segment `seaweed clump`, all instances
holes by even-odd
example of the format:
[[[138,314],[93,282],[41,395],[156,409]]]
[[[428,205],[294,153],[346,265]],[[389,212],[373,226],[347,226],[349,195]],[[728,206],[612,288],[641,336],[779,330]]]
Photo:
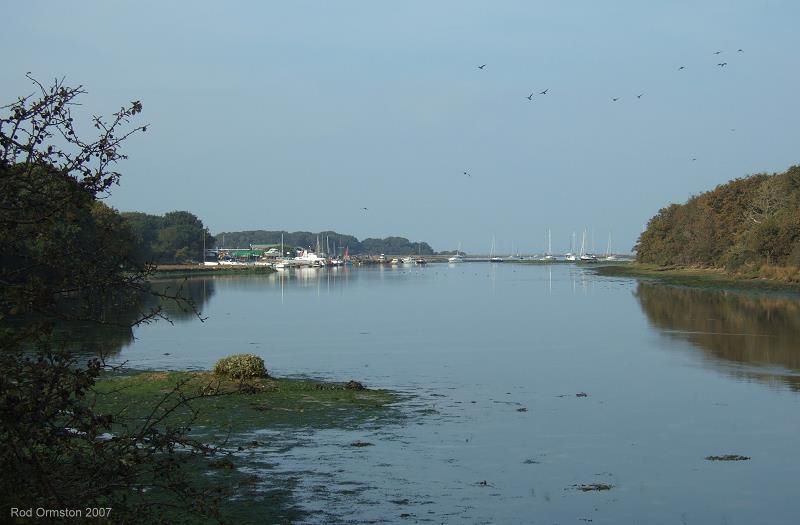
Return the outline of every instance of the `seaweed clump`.
[[[236,354],[219,359],[214,366],[213,371],[215,375],[236,379],[248,379],[265,378],[269,377],[265,365],[264,360],[260,357],[253,354]]]

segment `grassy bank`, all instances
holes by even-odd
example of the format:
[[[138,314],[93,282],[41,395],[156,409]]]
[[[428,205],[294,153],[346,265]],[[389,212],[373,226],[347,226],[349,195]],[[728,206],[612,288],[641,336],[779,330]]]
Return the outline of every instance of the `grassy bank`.
[[[710,288],[727,288],[751,290],[791,291],[800,291],[800,283],[787,282],[759,277],[737,275],[728,273],[723,270],[696,268],[665,268],[652,265],[635,263],[623,265],[608,265],[598,266],[593,268],[597,274],[606,276],[651,279],[674,285]]]
[[[308,518],[297,506],[293,493],[302,473],[276,474],[273,468],[284,452],[307,445],[308,430],[325,429],[354,430],[395,423],[404,419],[401,411],[392,405],[402,399],[400,395],[384,390],[365,389],[358,383],[332,383],[309,380],[264,378],[241,381],[220,378],[209,372],[130,372],[123,374],[107,374],[98,381],[92,401],[96,403],[97,412],[114,414],[114,432],[137,428],[148,418],[164,416],[158,427],[191,425],[190,436],[210,445],[218,447],[218,451],[209,457],[193,454],[183,469],[199,488],[219,490],[222,496],[219,508],[221,521],[228,523],[291,523]],[[342,442],[343,450],[356,450],[357,444]],[[193,518],[184,521],[175,515],[176,522],[207,523]],[[191,399],[186,403],[180,403],[181,397]]]

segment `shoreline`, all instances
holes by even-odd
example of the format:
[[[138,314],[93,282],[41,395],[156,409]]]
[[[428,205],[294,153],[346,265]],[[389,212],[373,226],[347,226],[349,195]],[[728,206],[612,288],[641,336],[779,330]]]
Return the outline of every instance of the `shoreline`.
[[[184,264],[176,264],[172,265],[156,265],[151,278],[166,278],[205,275],[257,274],[270,274],[277,271],[273,268],[266,266],[242,265],[217,265],[213,266]]]
[[[305,446],[304,437],[310,432],[335,428],[341,432],[343,451],[374,444],[356,440],[360,430],[401,423],[408,416],[396,405],[409,395],[389,390],[368,388],[355,381],[346,383],[320,380],[267,377],[241,380],[220,377],[209,371],[162,371],[126,370],[122,373],[101,374],[90,396],[100,410],[113,415],[112,433],[127,428],[135,428],[152,415],[163,418],[157,429],[190,425],[186,436],[210,446],[210,453],[190,457],[184,467],[187,480],[199,489],[215,489],[223,497],[215,504],[223,523],[292,523],[308,519],[313,513],[299,507],[294,491],[298,483],[296,472],[275,473],[273,469],[287,452]],[[179,402],[184,394],[190,398],[186,404]],[[213,522],[197,516],[197,523]]]
[[[699,288],[721,288],[757,291],[800,292],[800,283],[795,283],[756,277],[737,276],[718,269],[692,268],[665,268],[634,263],[626,265],[606,265],[594,267],[594,272],[599,275],[609,277],[618,277],[644,279],[648,279],[671,285],[688,286]]]

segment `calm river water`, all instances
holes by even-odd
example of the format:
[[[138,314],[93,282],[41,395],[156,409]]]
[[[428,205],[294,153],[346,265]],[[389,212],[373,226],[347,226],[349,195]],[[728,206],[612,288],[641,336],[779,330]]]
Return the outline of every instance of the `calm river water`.
[[[299,271],[262,276],[224,276],[189,280],[188,287],[208,319],[204,323],[176,313],[176,324],[158,323],[137,328],[135,342],[124,347],[117,357],[135,368],[210,368],[219,357],[248,351],[263,356],[272,375],[315,377],[339,381],[355,379],[367,384],[414,394],[400,408],[409,416],[400,423],[356,429],[294,433],[295,446],[285,454],[269,456],[274,476],[289,476],[296,480],[298,505],[311,512],[309,522],[689,524],[794,524],[800,522],[800,454],[800,297],[735,293],[663,286],[629,279],[604,278],[572,265],[467,264]],[[707,461],[707,455],[739,454],[752,458],[746,461]],[[576,485],[611,484],[610,491],[582,492]],[[353,440],[369,441],[373,447],[346,447]],[[260,435],[267,440],[275,431],[266,428]]]

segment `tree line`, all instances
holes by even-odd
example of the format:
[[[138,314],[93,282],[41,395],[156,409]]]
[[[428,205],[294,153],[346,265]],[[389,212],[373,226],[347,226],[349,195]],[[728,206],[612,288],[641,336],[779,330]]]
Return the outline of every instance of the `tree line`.
[[[774,174],[762,173],[732,180],[709,191],[693,196],[684,204],[673,204],[660,210],[648,223],[636,244],[637,262],[666,266],[719,268],[738,273],[771,273],[778,277],[800,278],[796,270],[800,265],[800,166],[792,166],[786,172]]]
[[[203,260],[203,248],[213,248],[216,239],[209,233],[201,220],[191,212],[185,211],[172,211],[160,216],[137,212],[122,212],[121,216],[125,221],[133,234],[137,253],[144,260],[156,263],[180,263]]]
[[[251,245],[272,244],[279,244],[283,241],[284,246],[291,247],[316,248],[318,241],[324,251],[329,249],[332,254],[336,249],[336,254],[341,255],[347,247],[351,255],[374,255],[383,253],[396,255],[407,254],[434,255],[434,250],[425,242],[413,242],[403,237],[367,238],[362,241],[351,235],[342,234],[332,231],[324,231],[316,233],[301,231],[296,232],[278,231],[253,230],[251,231],[226,232],[218,233],[215,237],[217,247],[245,248]]]

